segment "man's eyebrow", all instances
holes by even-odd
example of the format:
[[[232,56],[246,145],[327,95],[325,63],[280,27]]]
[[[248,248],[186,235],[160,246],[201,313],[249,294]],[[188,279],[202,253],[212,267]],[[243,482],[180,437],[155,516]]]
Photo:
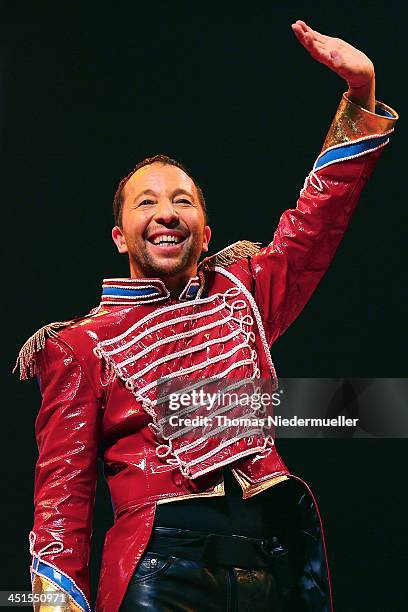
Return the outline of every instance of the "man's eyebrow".
[[[178,188],[172,193],[172,197],[183,194],[188,196],[192,199],[194,199],[193,195],[188,191],[182,188]],[[146,189],[139,193],[134,199],[135,202],[140,196],[144,195],[151,195],[157,197],[157,195],[155,191],[150,189]]]
[[[139,193],[134,199],[135,202],[140,196],[144,195],[148,195],[157,196],[157,195],[154,191],[150,189],[146,189]]]
[[[193,195],[188,191],[184,189],[180,188],[179,188],[175,190],[172,195],[174,197],[178,195],[183,194],[188,196],[192,199],[194,199]]]

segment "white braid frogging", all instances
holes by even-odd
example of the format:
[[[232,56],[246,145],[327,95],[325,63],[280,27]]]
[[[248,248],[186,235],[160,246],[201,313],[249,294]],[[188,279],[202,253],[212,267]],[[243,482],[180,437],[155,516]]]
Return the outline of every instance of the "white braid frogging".
[[[315,189],[321,193],[324,191],[324,187],[328,188],[328,184],[322,179],[318,176],[315,170],[312,170],[306,177],[302,188],[300,192],[300,196],[304,196],[303,195],[309,185],[312,185]]]
[[[208,310],[177,316],[171,319],[157,323],[126,341],[133,332],[159,315],[161,315],[191,307],[191,303],[175,304],[148,314],[119,336],[100,342],[94,350],[95,355],[106,360],[126,386],[132,392],[153,421],[148,427],[158,436],[163,419],[159,419],[155,407],[165,399],[151,399],[145,395],[152,389],[174,378],[184,376],[204,369],[213,364],[231,357],[240,350],[250,349],[250,354],[247,358],[234,363],[216,376],[217,380],[241,365],[252,365],[252,380],[260,377],[257,352],[251,345],[257,339],[252,329],[254,317],[249,314],[234,316],[235,312],[248,308],[246,301],[240,298],[229,304],[228,299],[237,297],[243,293],[247,299],[255,317],[265,355],[275,386],[277,385],[275,370],[270,355],[259,311],[252,295],[235,275],[216,265],[215,270],[228,278],[235,285],[222,293],[218,293],[206,298],[194,300],[194,306],[211,304],[218,299],[223,300],[220,304]],[[207,453],[188,462],[182,460],[181,456],[204,442],[210,437],[210,433],[202,436],[190,443],[183,442],[178,450],[173,448],[173,439],[181,436],[182,432],[167,437],[161,436],[161,440],[165,439],[167,444],[160,443],[156,448],[156,454],[161,459],[165,459],[168,464],[177,465],[184,477],[195,478],[230,462],[228,458],[191,475],[190,468],[244,437],[259,434],[259,429],[246,431],[229,439],[221,441]],[[237,328],[228,334],[156,359],[137,372],[130,375],[123,370],[127,366],[136,362],[164,344],[193,337],[202,332],[227,323],[232,320],[238,324]],[[112,358],[128,349],[147,336],[164,328],[210,316],[219,312],[222,317],[217,321],[212,321],[195,329],[158,340],[135,355],[131,355],[121,362]],[[171,373],[160,379],[156,379],[137,389],[137,381],[150,371],[167,362],[203,350],[207,350],[207,359],[201,362]],[[208,348],[216,344],[228,342],[240,334],[244,340],[227,352],[211,357],[208,352]],[[268,452],[273,443],[273,438],[269,435],[262,438],[263,444],[245,450],[234,456],[234,461],[249,454]],[[211,432],[211,437],[227,428],[222,426]],[[230,410],[233,406],[229,405],[218,410],[216,414]],[[221,313],[226,308],[229,314],[223,318]],[[107,348],[116,343],[116,348]],[[118,345],[123,340],[124,344]]]
[[[230,272],[220,267],[216,266],[215,271],[227,277],[242,291],[248,300],[252,308],[254,314],[261,340],[267,362],[271,372],[274,384],[275,390],[278,386],[278,382],[274,365],[272,361],[260,313],[257,305],[253,296],[240,280]]]

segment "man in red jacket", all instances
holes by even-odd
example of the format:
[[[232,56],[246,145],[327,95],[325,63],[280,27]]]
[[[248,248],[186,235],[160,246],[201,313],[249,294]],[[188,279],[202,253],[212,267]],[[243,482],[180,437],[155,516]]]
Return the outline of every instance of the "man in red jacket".
[[[119,251],[129,256],[130,279],[105,279],[100,305],[83,318],[47,325],[26,342],[20,354],[22,377],[38,373],[43,400],[35,426],[39,450],[35,481],[35,520],[30,536],[32,586],[36,593],[64,593],[69,611],[89,610],[89,553],[98,456],[102,457],[116,520],[106,535],[96,607],[101,612],[140,610],[331,610],[332,606],[327,564],[319,513],[308,486],[290,473],[276,451],[272,436],[250,426],[209,428],[205,425],[168,431],[167,383],[198,389],[203,380],[241,381],[276,380],[269,349],[301,311],[327,269],[343,235],[363,187],[391,133],[398,115],[391,108],[375,102],[374,67],[365,55],[342,40],[323,36],[299,20],[292,26],[296,36],[313,57],[339,74],[349,83],[322,149],[303,187],[296,209],[284,212],[271,245],[261,249],[254,243],[241,241],[198,263],[201,252],[207,252],[211,233],[206,221],[205,201],[200,188],[180,164],[162,155],[143,161],[121,182],[114,203],[116,225],[112,235]],[[202,404],[188,408],[191,414],[203,416]]]

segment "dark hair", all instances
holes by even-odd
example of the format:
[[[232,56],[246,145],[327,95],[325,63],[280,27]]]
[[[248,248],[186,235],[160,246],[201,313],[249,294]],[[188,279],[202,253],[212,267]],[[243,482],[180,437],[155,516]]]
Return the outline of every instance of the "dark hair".
[[[196,188],[201,206],[204,213],[205,223],[208,222],[207,212],[205,199],[202,190],[190,172],[179,162],[166,155],[159,154],[151,157],[147,157],[136,165],[131,172],[120,181],[113,200],[113,212],[115,223],[117,226],[121,227],[122,221],[122,211],[124,199],[123,196],[123,190],[127,182],[136,171],[145,166],[155,163],[160,163],[164,165],[169,165],[174,166],[182,170],[185,174],[191,178]]]

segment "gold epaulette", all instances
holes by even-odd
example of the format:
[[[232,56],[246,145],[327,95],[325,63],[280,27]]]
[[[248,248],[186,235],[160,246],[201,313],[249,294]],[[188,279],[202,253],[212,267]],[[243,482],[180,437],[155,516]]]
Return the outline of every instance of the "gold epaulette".
[[[80,325],[86,324],[91,318],[100,316],[105,314],[109,311],[104,310],[98,305],[85,315],[76,316],[70,320],[50,323],[42,327],[33,334],[23,345],[19,352],[13,372],[14,373],[19,366],[20,372],[20,380],[26,380],[34,376],[37,372],[35,362],[35,354],[44,349],[47,338],[51,338],[57,336],[58,331],[75,324]]]
[[[204,259],[199,265],[199,270],[214,270],[215,266],[225,267],[237,261],[237,259],[253,256],[258,253],[262,244],[244,240],[234,243],[211,256]]]
[[[35,358],[35,354],[45,347],[46,339],[57,335],[57,330],[67,327],[81,317],[78,317],[68,321],[55,322],[45,325],[35,332],[23,345],[19,352],[13,372],[14,373],[19,366],[20,372],[20,380],[26,380],[32,377],[36,374]]]

